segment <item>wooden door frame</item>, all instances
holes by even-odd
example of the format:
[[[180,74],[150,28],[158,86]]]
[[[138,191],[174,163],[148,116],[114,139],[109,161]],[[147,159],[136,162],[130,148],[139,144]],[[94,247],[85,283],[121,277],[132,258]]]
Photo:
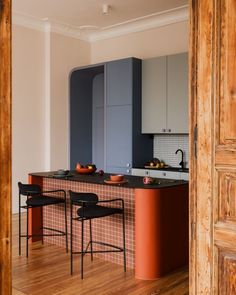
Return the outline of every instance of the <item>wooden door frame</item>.
[[[11,250],[11,180],[12,170],[11,147],[12,149],[11,140],[11,83],[11,0],[2,0],[0,3],[0,161],[1,165],[0,174],[0,246],[0,294],[11,294],[12,285],[11,266],[12,255]]]
[[[189,277],[190,287],[190,294],[213,294],[218,293],[214,288],[214,240],[213,238],[215,198],[214,181],[214,171],[215,151],[214,140],[215,128],[214,124],[215,102],[217,94],[217,75],[219,69],[215,67],[217,54],[219,45],[216,30],[219,14],[221,0],[190,0],[190,24],[189,69],[190,77],[189,81],[190,105],[189,109],[190,127],[190,135],[189,139],[190,147],[190,206],[189,214],[190,220],[190,273]]]

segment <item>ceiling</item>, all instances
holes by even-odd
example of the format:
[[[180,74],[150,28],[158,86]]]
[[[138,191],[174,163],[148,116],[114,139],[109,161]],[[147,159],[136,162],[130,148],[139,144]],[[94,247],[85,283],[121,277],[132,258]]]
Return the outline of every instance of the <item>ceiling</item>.
[[[13,12],[16,12],[43,20],[47,19],[50,21],[69,25],[87,29],[102,29],[111,28],[124,23],[135,21],[140,18],[142,19],[151,15],[160,13],[164,11],[174,9],[188,4],[188,0],[106,0],[30,0],[13,0]],[[102,4],[108,4],[110,7],[110,11],[108,15],[104,15],[102,12]]]

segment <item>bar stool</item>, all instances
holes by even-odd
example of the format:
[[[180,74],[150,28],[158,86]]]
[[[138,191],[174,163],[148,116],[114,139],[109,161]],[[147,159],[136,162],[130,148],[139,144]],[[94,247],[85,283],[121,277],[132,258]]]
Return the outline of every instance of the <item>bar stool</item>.
[[[23,184],[20,182],[18,182],[19,192],[19,255],[21,255],[21,238],[26,238],[26,256],[28,259],[28,240],[32,237],[55,236],[65,236],[66,252],[68,252],[68,244],[67,225],[66,202],[66,192],[63,190],[57,190],[43,191],[39,185],[35,184]],[[47,227],[43,227],[43,220],[42,215],[44,206],[56,205],[59,204],[64,204],[65,227],[65,231],[54,229]],[[30,208],[36,208],[41,207],[41,224],[42,234],[33,234],[29,235],[28,230],[28,217]],[[21,209],[27,209],[26,233],[25,235],[21,235]],[[21,205],[21,197],[26,195],[25,205]],[[56,233],[43,234],[43,230],[48,230]]]
[[[123,252],[124,266],[124,270],[126,273],[126,259],[125,236],[125,222],[124,207],[124,203],[123,199],[119,199],[103,200],[99,201],[97,195],[93,193],[84,193],[69,191],[70,197],[70,210],[71,214],[70,218],[71,238],[70,242],[71,250],[71,276],[73,273],[73,254],[81,254],[81,279],[83,279],[83,258],[86,253],[91,253],[91,260],[93,260],[93,253],[121,252]],[[92,219],[101,218],[115,214],[122,214],[123,238],[123,248],[110,244],[92,240]],[[73,252],[73,220],[81,221],[81,251],[77,252]],[[86,248],[84,250],[84,221],[89,220],[90,232],[90,240],[88,243]],[[93,250],[93,244],[97,244],[113,248],[113,250]],[[118,208],[101,206],[97,204],[115,203],[113,202],[120,202],[122,206]],[[81,207],[77,211],[78,216],[74,217],[73,214],[73,205]],[[88,250],[90,245],[90,251]]]

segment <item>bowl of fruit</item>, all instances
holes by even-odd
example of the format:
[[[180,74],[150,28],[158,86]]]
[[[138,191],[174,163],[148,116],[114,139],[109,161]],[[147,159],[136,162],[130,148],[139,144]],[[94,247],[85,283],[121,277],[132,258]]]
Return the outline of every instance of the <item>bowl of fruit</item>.
[[[80,174],[93,174],[96,170],[96,165],[92,164],[90,164],[84,165],[84,166],[79,163],[77,163],[76,167],[76,171]]]

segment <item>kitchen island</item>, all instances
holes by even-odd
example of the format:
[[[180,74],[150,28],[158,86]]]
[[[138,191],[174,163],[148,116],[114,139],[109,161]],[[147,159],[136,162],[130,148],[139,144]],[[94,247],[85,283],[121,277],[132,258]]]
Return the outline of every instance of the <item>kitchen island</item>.
[[[92,192],[98,195],[100,200],[107,199],[120,198],[124,199],[125,209],[126,235],[127,265],[130,268],[135,269],[135,277],[142,279],[155,279],[173,270],[188,264],[188,182],[180,180],[156,179],[156,184],[144,185],[141,177],[125,175],[127,183],[121,184],[107,184],[103,181],[109,179],[109,175],[105,173],[102,177],[96,173],[89,175],[80,175],[75,171],[71,171],[69,176],[56,177],[53,172],[33,173],[29,174],[29,182],[41,185],[44,190],[59,189],[63,189],[67,192],[68,202],[69,204],[69,197],[68,190],[80,192]],[[120,216],[111,216],[105,218],[93,220],[93,239],[95,240],[122,246],[122,221]],[[43,212],[43,220],[44,226],[52,226],[52,224],[57,228],[63,230],[63,208],[59,206],[46,206]],[[32,233],[40,233],[41,229],[40,218],[40,210],[34,208],[30,213],[30,221],[29,228]],[[95,254],[101,258],[119,264],[123,263],[122,253],[106,253],[102,254]],[[80,223],[75,222],[73,240],[75,249],[79,249],[80,245]],[[64,247],[64,240],[60,237],[46,237],[45,242],[56,244]],[[89,232],[87,227],[85,227],[85,243],[89,241]],[[68,207],[68,225],[69,223],[69,205]]]

